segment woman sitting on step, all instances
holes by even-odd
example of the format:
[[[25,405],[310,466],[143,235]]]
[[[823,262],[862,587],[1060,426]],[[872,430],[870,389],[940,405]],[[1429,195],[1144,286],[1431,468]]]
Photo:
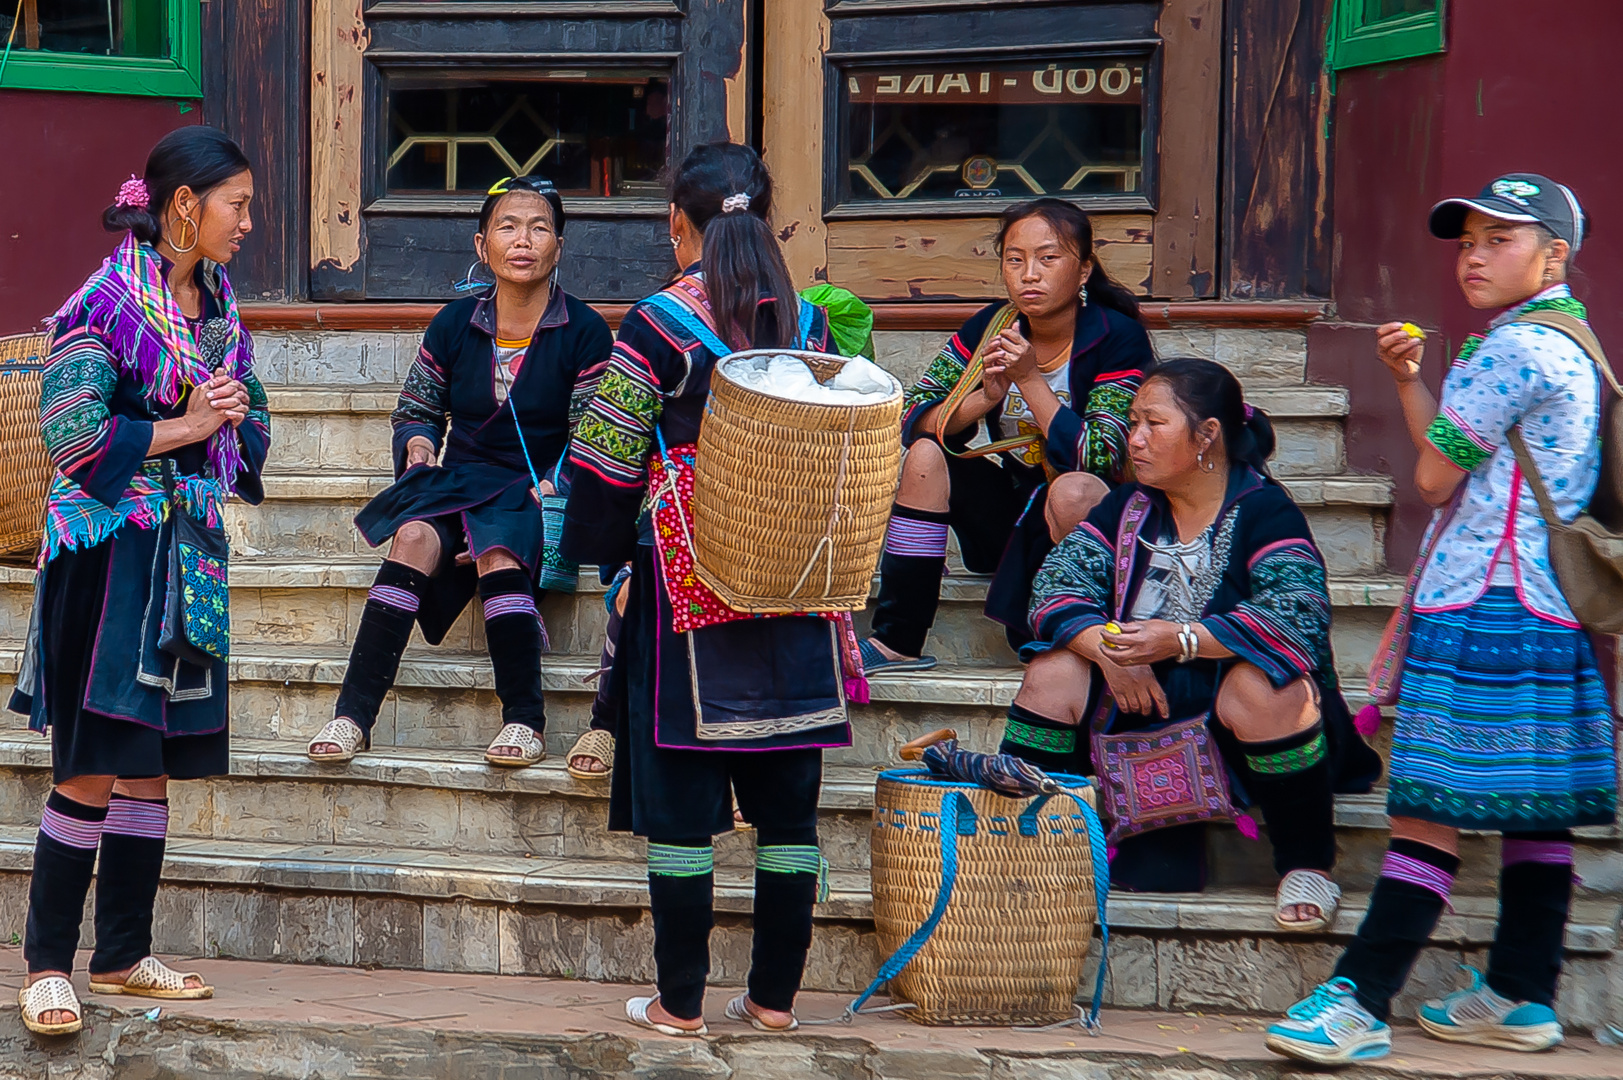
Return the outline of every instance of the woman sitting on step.
[[[908,449],[883,553],[872,635],[861,647],[867,673],[927,670],[937,662],[922,652],[938,609],[949,527],[956,533],[965,567],[972,573],[995,573],[984,610],[1005,626],[1014,647],[1027,640],[1026,611],[1032,577],[1048,551],[1126,474],[1126,409],[1155,358],[1133,295],[1111,278],[1096,257],[1092,222],[1082,210],[1064,200],[1043,198],[1007,209],[996,240],[1008,302],[989,305],[962,326],[907,395],[902,434]],[[994,443],[977,449],[967,448],[984,421]]]
[[[732,612],[690,575],[665,573],[667,559],[680,560],[679,530],[655,528],[644,506],[664,477],[688,475],[716,363],[742,347],[830,349],[827,315],[797,297],[770,225],[772,182],[757,154],[745,145],[717,144],[694,148],[675,173],[669,226],[680,278],[627,313],[607,369],[582,417],[569,454],[575,469],[563,536],[564,557],[608,567],[633,566],[611,674],[616,717],[608,827],[648,838],[648,875],[658,996],[631,998],[626,1011],[631,1022],[681,1037],[706,1033],[703,1008],[713,922],[713,836],[733,829],[733,791],[746,820],[757,829],[753,952],[747,990],[727,1006],[728,1017],[774,1032],[797,1027],[793,1011],[812,937],[813,911],[822,875],[817,826],[823,749],[850,745],[841,656],[829,620],[805,615],[753,618]],[[673,609],[697,623],[676,633]],[[792,468],[788,461],[762,461],[761,468]],[[854,633],[839,633],[854,654]]]
[[[1325,565],[1302,512],[1266,471],[1275,441],[1267,416],[1245,405],[1240,384],[1228,370],[1209,360],[1181,359],[1164,363],[1147,377],[1131,408],[1128,446],[1137,479],[1109,494],[1045,561],[1034,582],[1030,620],[1037,639],[1021,651],[1029,666],[1008,715],[1002,749],[1050,770],[1101,775],[1101,783],[1134,796],[1132,816],[1119,812],[1112,828],[1123,835],[1111,864],[1112,886],[1135,891],[1195,892],[1206,884],[1208,800],[1227,783],[1237,804],[1255,803],[1268,827],[1279,884],[1275,919],[1284,930],[1319,931],[1333,924],[1340,893],[1329,877],[1336,858],[1332,793],[1369,791],[1381,762],[1355,730],[1338,685],[1330,648],[1330,608]],[[1141,767],[1122,756],[1093,760],[1090,733],[1147,733],[1181,727],[1185,738],[1221,752]],[[1196,759],[1208,763],[1204,776],[1177,768]]]
[[[1421,548],[1419,576],[1407,600],[1413,610],[1396,680],[1396,712],[1387,803],[1392,840],[1362,924],[1328,980],[1267,1031],[1269,1049],[1317,1064],[1345,1064],[1383,1057],[1391,1050],[1390,1006],[1440,919],[1460,867],[1459,829],[1502,833],[1498,923],[1485,977],[1472,971],[1472,985],[1420,1007],[1420,1028],[1437,1039],[1526,1051],[1549,1049],[1564,1038],[1554,1005],[1575,878],[1573,828],[1614,825],[1617,801],[1617,766],[1612,711],[1590,638],[1576,620],[1550,559],[1551,536],[1540,503],[1568,522],[1599,497],[1603,397],[1597,362],[1586,352],[1587,310],[1564,283],[1587,227],[1572,191],[1535,173],[1496,179],[1475,198],[1448,199],[1430,212],[1432,235],[1457,243],[1457,281],[1471,308],[1496,313],[1486,335],[1469,335],[1443,379],[1441,407],[1419,374],[1423,343],[1396,322],[1379,327],[1376,350],[1392,376],[1418,456],[1413,479],[1423,499],[1439,509]]]
[[[538,494],[554,493],[547,475],[557,465],[569,437],[580,375],[607,358],[613,339],[602,317],[555,283],[566,217],[553,183],[537,175],[506,179],[491,188],[481,210],[474,251],[495,278],[494,286],[445,306],[429,325],[392,417],[396,482],[369,502],[356,517],[357,528],[372,547],[394,539],[366,603],[333,719],[309,742],[308,755],[316,762],[347,762],[368,743],[383,697],[391,688],[415,623],[431,645],[439,643],[477,592],[504,725],[484,753],[489,764],[506,767],[527,767],[545,758],[541,657],[545,637],[535,599],[543,557],[543,516]]]
[[[91,992],[174,999],[211,997],[201,976],[173,971],[151,955],[154,908],[166,846],[169,781],[221,776],[229,770],[227,551],[222,518],[230,494],[257,505],[270,437],[265,393],[254,376],[251,344],[224,269],[252,228],[253,179],[241,148],[214,128],[181,127],[157,142],[141,177],[128,180],[102,218],[107,230],[126,234],[117,249],[57,313],[41,390],[40,432],[56,469],[46,500],[43,545],[27,648],[10,707],[51,738],[53,778],[35,848],[24,949],[29,981],[19,998],[24,1025],[38,1034],[79,1032],[83,1012],[70,981],[86,897],[95,871],[95,950],[89,962]],[[170,604],[170,592],[198,598]]]

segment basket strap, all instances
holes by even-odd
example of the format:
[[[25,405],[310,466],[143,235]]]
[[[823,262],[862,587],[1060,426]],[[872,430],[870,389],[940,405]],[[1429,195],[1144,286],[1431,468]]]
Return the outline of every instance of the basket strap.
[[[692,308],[663,290],[646,298],[643,302],[660,310],[675,320],[698,339],[706,348],[718,357],[730,356],[735,350],[721,339],[711,324]],[[802,319],[809,322],[803,311]]]
[[[1061,795],[1071,799],[1081,811],[1089,842],[1096,902],[1097,920],[1101,935],[1101,954],[1091,1007],[1085,1026],[1091,1030],[1097,1028],[1108,965],[1109,937],[1107,910],[1109,887],[1109,858],[1104,829],[1094,807],[1067,788],[1062,788],[1034,799],[1018,818],[1018,828],[1021,836],[1036,837],[1038,829],[1038,817],[1041,811],[1054,796]],[[1085,786],[1093,786],[1092,781],[1084,781]]]
[[[875,978],[859,996],[844,1010],[847,1018],[856,1015],[877,990],[906,967],[933,935],[952,897],[958,871],[957,842],[959,835],[976,835],[977,821],[972,805],[960,791],[950,791],[943,797],[939,819],[939,839],[942,862],[942,877],[931,913],[920,927],[881,966]]]

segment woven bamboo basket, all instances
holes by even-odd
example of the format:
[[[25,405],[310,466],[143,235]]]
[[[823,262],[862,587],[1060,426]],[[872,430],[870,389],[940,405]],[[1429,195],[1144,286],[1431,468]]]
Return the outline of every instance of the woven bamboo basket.
[[[890,997],[915,1004],[905,1015],[925,1025],[1048,1024],[1076,1016],[1075,1000],[1098,917],[1092,851],[1081,809],[1072,800],[1095,806],[1094,790],[1083,777],[1058,776],[1063,794],[1013,799],[978,786],[936,779],[925,770],[899,769],[881,773],[876,785],[871,867],[873,910],[881,954],[892,955],[929,919],[943,882],[942,823],[945,799],[959,794],[973,811],[966,814],[960,801],[955,883],[942,919],[918,953],[890,981]]]
[[[0,464],[0,561],[29,562],[37,552],[42,529],[44,501],[54,470],[41,437],[39,409],[43,366],[50,339],[47,334],[28,334],[0,338]]]
[[[807,351],[774,349],[738,352],[718,364],[697,445],[694,499],[696,573],[730,608],[753,613],[856,611],[866,604],[883,541],[899,473],[902,388],[892,379],[894,394],[883,402],[850,406],[800,402],[755,391],[729,377],[728,369],[755,356],[788,354],[801,358],[824,383],[838,371],[842,358]]]

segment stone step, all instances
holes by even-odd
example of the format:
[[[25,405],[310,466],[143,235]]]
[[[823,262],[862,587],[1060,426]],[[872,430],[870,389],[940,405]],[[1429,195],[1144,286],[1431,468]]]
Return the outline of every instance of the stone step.
[[[226,526],[236,556],[319,563],[374,554],[353,527],[353,518],[365,503],[391,483],[387,473],[313,474],[269,474],[265,479],[267,502],[256,508],[234,501],[227,507]],[[1385,514],[1391,503],[1393,484],[1389,478],[1346,474],[1337,476],[1282,478],[1282,483],[1302,507],[1333,575],[1364,575],[1384,573]]]
[[[527,858],[369,846],[176,839],[169,844],[155,927],[156,951],[294,962],[422,968],[428,955],[461,957],[470,970],[628,981],[648,980],[651,937],[644,864],[636,859]],[[1190,895],[1112,893],[1107,918],[1113,934],[1108,1002],[1153,1006],[1162,987],[1176,987],[1186,1008],[1218,1005],[1245,993],[1258,1011],[1277,1011],[1327,975],[1330,959],[1361,922],[1368,894],[1349,893],[1329,934],[1305,936],[1280,932],[1273,920],[1272,890],[1217,889]],[[879,964],[866,872],[834,871],[829,902],[819,906],[804,986],[811,990],[854,991],[865,985]],[[1614,900],[1579,900],[1567,929],[1562,1005],[1567,1022],[1587,1023],[1604,1014],[1615,971],[1620,904]],[[1457,986],[1456,962],[1477,959],[1493,934],[1497,903],[1490,897],[1459,897],[1443,918],[1398,1010],[1412,1016],[1413,1001]],[[30,827],[0,826],[0,933],[20,933],[35,834]],[[743,866],[717,868],[715,953],[736,956],[751,906],[751,871]],[[720,979],[737,978],[741,970],[724,963]],[[1281,1001],[1281,981],[1293,988]]]
[[[387,472],[391,467],[389,415],[395,407],[398,391],[393,388],[365,389],[337,386],[280,388],[271,391],[272,439],[268,470],[273,473],[327,472]],[[1260,386],[1249,393],[1250,403],[1265,411],[1274,422],[1278,445],[1272,464],[1277,475],[1335,475],[1346,467],[1343,422],[1348,410],[1348,393],[1344,388],[1325,386]]]
[[[607,783],[574,780],[557,757],[525,770],[492,769],[477,752],[382,748],[365,752],[347,766],[317,765],[286,741],[234,738],[230,776],[172,787],[172,838],[376,846],[537,857],[641,859],[642,842],[607,830]],[[830,765],[825,772],[819,817],[823,852],[836,870],[868,870],[876,767]],[[0,826],[35,824],[50,782],[48,742],[30,733],[0,733]],[[1382,794],[1338,798],[1338,880],[1347,888],[1372,889],[1387,845],[1387,825]],[[1233,828],[1212,831],[1210,884],[1217,887],[1265,887],[1276,882],[1269,844],[1245,841]],[[1623,851],[1617,851],[1617,828],[1583,830],[1576,856],[1586,895],[1623,895]],[[1499,858],[1497,837],[1466,834],[1456,892],[1491,896],[1496,886]],[[748,846],[730,836],[717,851],[721,865],[750,866]]]

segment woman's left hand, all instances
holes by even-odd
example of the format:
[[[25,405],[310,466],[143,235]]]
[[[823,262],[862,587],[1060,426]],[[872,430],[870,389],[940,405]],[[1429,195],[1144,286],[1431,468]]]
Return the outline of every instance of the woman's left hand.
[[[1017,326],[1010,326],[999,334],[988,349],[983,362],[989,367],[996,366],[1011,382],[1018,383],[1041,375],[1034,347],[1022,337]]]
[[[239,380],[229,379],[221,385],[207,391],[208,402],[214,409],[224,412],[232,427],[239,427],[247,417],[249,409],[249,397],[247,389]],[[223,377],[225,373],[222,369],[216,369],[215,377]]]
[[[1147,665],[1180,656],[1182,652],[1178,637],[1182,624],[1159,620],[1148,620],[1144,622],[1121,624],[1119,632],[1102,631],[1100,639],[1102,652],[1115,663],[1122,666]]]

